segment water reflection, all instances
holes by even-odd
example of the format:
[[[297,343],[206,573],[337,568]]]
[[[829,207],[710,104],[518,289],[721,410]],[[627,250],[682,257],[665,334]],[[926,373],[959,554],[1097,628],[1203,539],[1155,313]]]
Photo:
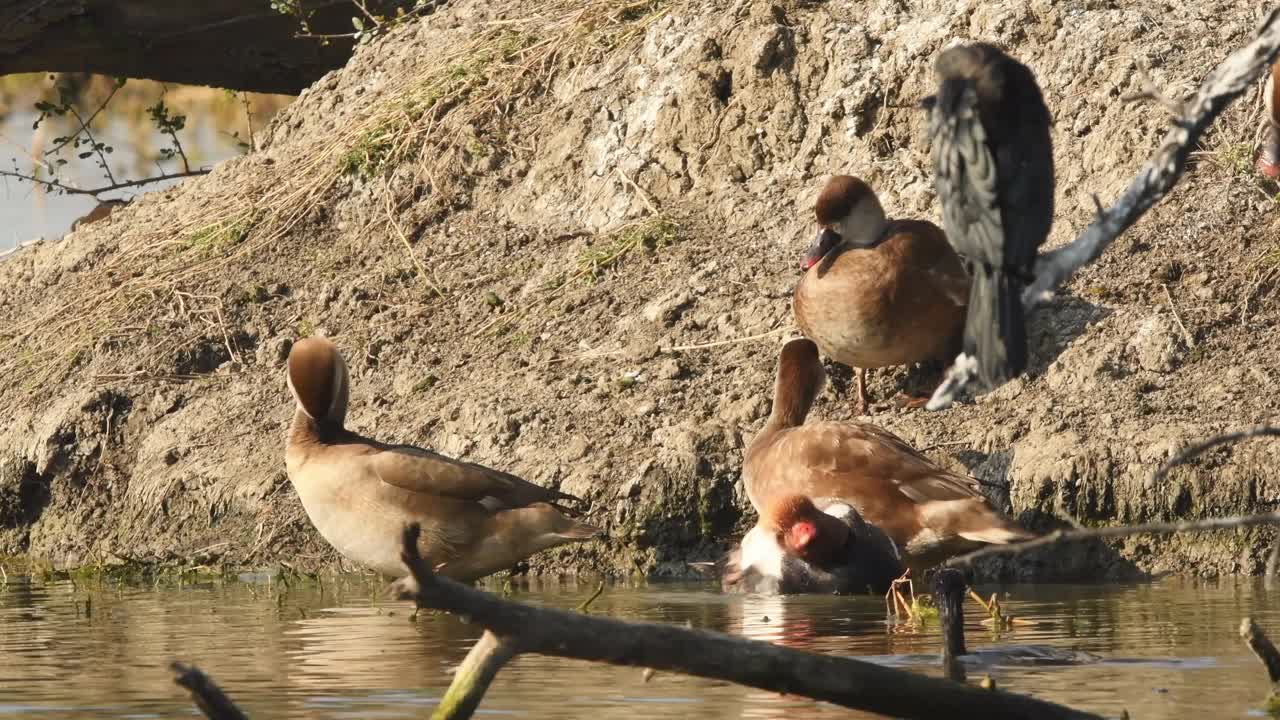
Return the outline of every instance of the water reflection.
[[[115,149],[107,158],[117,179],[136,179],[182,168],[177,160],[164,160],[159,151],[169,143],[155,128],[145,110],[162,98],[170,110],[187,116],[187,125],[178,137],[193,167],[208,167],[243,152],[243,144],[293,98],[286,96],[230,93],[221,89],[163,84],[144,80],[129,80],[91,124],[95,137]],[[67,86],[82,117],[89,117],[115,87],[114,79],[95,75],[38,73],[0,77],[0,167],[26,174],[40,174],[45,164],[57,161],[44,155],[57,138],[73,133],[80,125],[71,115],[51,118],[32,129],[39,113],[34,108],[36,101],[57,101],[57,86]],[[92,197],[46,193],[28,183],[6,178],[0,179],[0,218],[6,220],[0,238],[0,251],[38,237],[55,238],[67,233],[73,221],[91,211],[97,202]],[[107,181],[94,158],[78,159],[76,149],[69,147],[58,156],[69,161],[58,174],[62,179],[82,188],[100,187]],[[107,197],[128,199],[138,193],[160,189],[173,183],[164,183],[110,193]]]
[[[175,658],[198,664],[217,679],[256,718],[405,718],[427,716],[480,631],[451,616],[423,614],[414,620],[407,605],[383,599],[380,585],[363,576],[344,576],[290,588],[262,577],[157,587],[12,581],[0,588],[0,715],[34,713],[47,718],[192,717],[192,709],[165,668]],[[1116,587],[1043,586],[1009,588],[1006,610],[1028,622],[998,636],[983,627],[970,604],[966,622],[971,650],[1038,644],[1100,654],[1102,663],[1065,667],[989,664],[972,670],[971,679],[989,673],[1003,687],[1115,716],[1125,707],[1145,718],[1184,717],[1208,713],[1244,716],[1268,691],[1265,675],[1235,634],[1241,616],[1251,615],[1280,634],[1280,618],[1259,582],[1184,582]],[[709,585],[612,586],[591,606],[592,613],[713,629],[806,650],[857,657],[939,676],[937,627],[905,628],[888,625],[880,598],[799,597],[787,598],[721,594]],[[798,698],[661,672],[646,681],[643,671],[526,655],[503,670],[481,709],[486,713],[533,718],[598,718],[609,712],[648,718],[717,718],[850,717],[844,710]],[[571,609],[592,593],[593,583],[553,582],[515,587],[515,598],[543,605]]]

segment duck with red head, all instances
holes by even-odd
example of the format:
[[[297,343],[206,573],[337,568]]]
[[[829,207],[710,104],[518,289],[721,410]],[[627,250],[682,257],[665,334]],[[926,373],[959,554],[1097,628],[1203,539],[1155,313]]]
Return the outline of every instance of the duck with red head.
[[[769,419],[748,446],[742,476],[750,500],[762,517],[768,517],[781,500],[797,495],[813,498],[836,498],[850,505],[863,520],[881,530],[901,553],[905,565],[919,572],[953,555],[990,543],[1002,544],[1035,536],[996,512],[978,490],[977,480],[942,468],[893,434],[868,423],[824,421],[806,423],[807,415],[822,386],[823,372],[816,345],[808,339],[795,339],[784,345],[780,356],[773,407]]]
[[[1263,141],[1259,153],[1256,166],[1259,173],[1271,179],[1280,179],[1280,62],[1272,66],[1264,92],[1264,99],[1266,111],[1266,121]]]
[[[847,175],[836,175],[827,182],[815,204],[818,233],[802,259],[803,276],[793,295],[794,316],[804,335],[816,342],[824,355],[857,369],[858,414],[867,413],[866,369],[930,362],[943,368],[959,348],[969,290],[969,278],[961,262],[938,227],[925,220],[888,220],[876,194],[863,180]],[[912,398],[911,405],[922,405],[927,397]]]
[[[597,536],[599,530],[567,515],[571,512],[560,503],[574,497],[480,465],[459,461],[419,447],[386,444],[351,432],[344,427],[349,397],[349,376],[345,362],[333,343],[317,336],[295,342],[287,362],[287,383],[298,404],[286,442],[286,471],[314,527],[344,557],[387,576],[403,576],[405,569],[400,559],[401,531],[411,521],[421,524],[420,551],[446,577],[469,582],[510,567],[541,550]]]
[[[850,505],[834,498],[811,499],[797,495],[778,499],[729,556],[723,583],[726,589],[769,594],[822,593],[851,594],[871,592],[882,595],[904,570],[896,548],[883,532],[865,522]]]

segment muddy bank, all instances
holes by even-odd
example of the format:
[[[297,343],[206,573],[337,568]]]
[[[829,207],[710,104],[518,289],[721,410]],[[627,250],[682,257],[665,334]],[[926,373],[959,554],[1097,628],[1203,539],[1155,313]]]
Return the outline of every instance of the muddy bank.
[[[535,572],[685,575],[688,561],[714,558],[753,521],[739,478],[743,447],[767,415],[775,352],[791,326],[789,302],[817,188],[827,173],[852,171],[871,182],[891,216],[938,219],[918,98],[930,90],[932,56],[953,37],[999,41],[1035,70],[1054,116],[1059,210],[1051,243],[1067,242],[1091,217],[1093,193],[1114,198],[1166,130],[1165,110],[1119,99],[1142,86],[1131,65],[1139,57],[1171,95],[1186,92],[1256,25],[1252,8],[1234,1],[1140,11],[1095,3],[822,2],[543,3],[535,18],[524,3],[460,1],[363,49],[278,116],[255,152],[177,188],[149,196],[61,241],[27,247],[0,262],[0,409],[10,420],[0,431],[0,551],[74,564],[112,556],[328,568],[339,561],[311,529],[283,473],[283,435],[291,410],[281,368],[292,339],[322,330],[343,347],[353,374],[352,429],[502,467],[591,500],[590,516],[612,540],[548,552],[532,561]],[[1229,110],[1178,189],[1033,319],[1031,375],[971,404],[934,414],[883,409],[873,418],[952,466],[1009,488],[998,500],[1030,527],[1201,517],[1268,509],[1279,499],[1273,446],[1264,440],[1215,453],[1153,485],[1149,473],[1186,441],[1275,417],[1277,189],[1249,173],[1257,113],[1255,92]],[[1272,534],[1266,529],[1069,548],[989,569],[1008,578],[1073,579],[1170,572],[1207,575],[1260,572]],[[849,372],[838,369],[816,412],[825,418],[850,416]],[[922,379],[906,371],[872,372],[871,392],[882,399]]]

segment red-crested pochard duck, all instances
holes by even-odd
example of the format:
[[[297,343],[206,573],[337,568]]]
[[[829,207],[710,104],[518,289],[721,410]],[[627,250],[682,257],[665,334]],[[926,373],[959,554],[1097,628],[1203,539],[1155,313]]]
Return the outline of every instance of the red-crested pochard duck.
[[[970,284],[965,268],[939,227],[925,220],[888,220],[875,192],[862,180],[848,175],[836,175],[825,185],[814,206],[819,231],[802,259],[803,276],[793,295],[794,316],[804,335],[816,342],[824,355],[856,369],[858,414],[867,414],[866,369],[929,362],[945,367],[959,350]],[[928,397],[912,399],[908,404],[921,405]]]
[[[886,591],[903,572],[904,567],[896,548],[883,532],[865,522],[849,504],[834,498],[821,498],[815,501],[803,496],[778,497],[728,557],[722,582],[725,589],[764,594],[826,593],[845,594]]]
[[[401,531],[408,522],[421,524],[419,550],[442,574],[459,581],[471,581],[510,567],[540,550],[597,536],[597,528],[566,516],[568,510],[556,501],[577,499],[499,471],[415,447],[382,443],[344,429],[349,385],[347,366],[335,345],[326,338],[312,337],[295,342],[287,361],[287,382],[297,403],[286,446],[286,471],[311,521],[323,537],[346,558],[385,575],[398,577],[406,575],[400,556]]]
[[[785,344],[780,355],[771,416],[747,448],[743,476],[750,502],[763,515],[781,496],[836,497],[852,506],[863,520],[881,529],[895,545],[909,568],[923,570],[949,557],[989,543],[1002,544],[1035,536],[995,511],[980,493],[975,479],[941,468],[894,434],[867,423],[824,421],[805,423],[805,419],[826,378],[814,343],[807,339],[794,339]]]
[[[1264,134],[1256,165],[1258,172],[1269,178],[1280,179],[1280,63],[1276,63],[1271,68],[1264,92],[1266,120]]]

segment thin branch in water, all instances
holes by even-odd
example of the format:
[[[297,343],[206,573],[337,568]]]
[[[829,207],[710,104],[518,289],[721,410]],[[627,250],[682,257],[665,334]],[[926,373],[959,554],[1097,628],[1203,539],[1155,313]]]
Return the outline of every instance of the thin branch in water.
[[[850,658],[819,654],[716,633],[657,623],[623,621],[510,601],[436,575],[418,551],[419,526],[407,525],[402,537],[401,558],[411,574],[395,583],[394,588],[415,600],[419,608],[439,610],[465,616],[495,637],[484,642],[492,647],[479,652],[482,657],[498,653],[503,646],[514,651],[681,673],[728,681],[768,691],[799,695],[843,706],[903,718],[934,718],[942,706],[957,717],[1010,718],[1093,718],[1097,716],[1019,694],[989,691]],[[453,683],[475,683],[477,674],[460,675]],[[454,712],[436,717],[465,718],[470,714]],[[493,668],[495,663],[478,664],[482,668]],[[459,690],[457,697],[474,696]]]
[[[602,595],[605,588],[605,582],[600,582],[594,592],[589,597],[576,607],[576,610],[581,613],[586,613],[592,603]]]
[[[1235,443],[1247,439],[1264,436],[1280,437],[1280,426],[1262,425],[1247,429],[1215,436],[1187,447],[1162,465],[1152,476],[1154,481],[1158,482],[1162,480],[1171,469],[1192,459],[1217,446]]]
[[[1268,525],[1280,525],[1280,511],[1252,515],[1234,516],[1187,521],[1158,522],[1115,527],[1057,530],[1030,540],[1002,545],[989,545],[969,553],[952,558],[945,564],[955,567],[969,566],[980,558],[995,555],[1018,555],[1031,550],[1065,543],[1124,537],[1146,534],[1164,535],[1181,533],[1241,528]]]
[[[1201,137],[1229,104],[1252,86],[1280,53],[1280,6],[1270,12],[1251,41],[1231,54],[1206,76],[1192,99],[1180,107],[1180,113],[1159,147],[1135,177],[1115,204],[1099,213],[1088,227],[1069,245],[1039,255],[1034,268],[1035,281],[1023,292],[1023,305],[1028,310],[1052,296],[1052,292],[1081,268],[1097,259],[1108,247],[1172,189],[1183,175],[1188,159],[1198,146]],[[976,375],[971,358],[961,354],[926,406],[930,410],[940,410],[950,406],[960,392]]]
[[[175,661],[170,666],[175,675],[174,682],[191,692],[192,701],[209,720],[247,720],[247,716],[230,699],[213,680],[196,667]]]

